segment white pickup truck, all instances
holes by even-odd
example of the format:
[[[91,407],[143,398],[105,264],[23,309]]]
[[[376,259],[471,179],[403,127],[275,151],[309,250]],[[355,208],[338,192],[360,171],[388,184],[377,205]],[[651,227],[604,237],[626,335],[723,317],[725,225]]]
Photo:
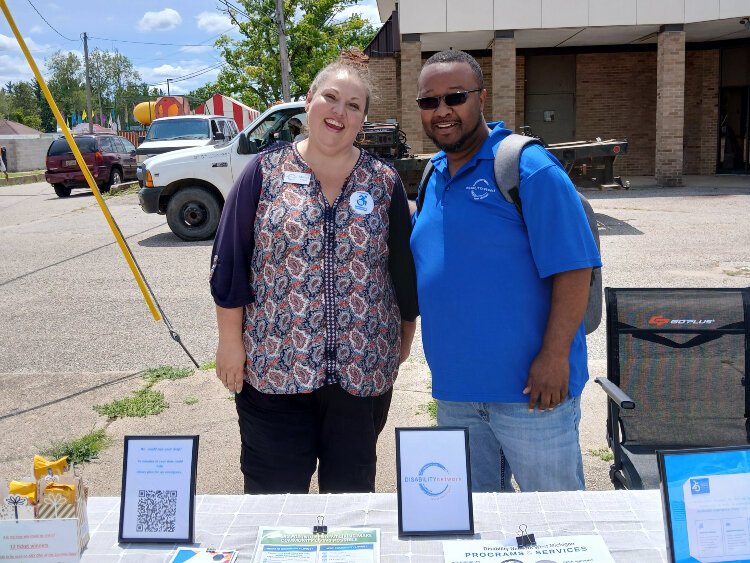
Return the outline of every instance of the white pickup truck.
[[[165,214],[170,228],[180,238],[190,241],[209,239],[215,235],[226,195],[251,158],[262,148],[276,141],[292,141],[292,134],[286,124],[294,116],[306,125],[304,101],[274,105],[267,110],[230,141],[214,145],[179,150],[149,158],[143,165],[143,187],[138,194],[143,212]]]

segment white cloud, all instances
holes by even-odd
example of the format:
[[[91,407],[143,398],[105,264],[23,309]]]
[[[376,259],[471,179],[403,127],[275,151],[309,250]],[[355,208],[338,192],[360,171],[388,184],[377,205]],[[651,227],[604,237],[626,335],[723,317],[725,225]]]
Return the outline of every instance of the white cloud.
[[[22,80],[26,81],[32,79],[33,75],[27,62],[23,56],[18,57],[0,53],[0,84],[3,85],[9,81],[16,82]]]
[[[34,34],[40,34],[43,32],[43,28],[39,25],[35,25],[30,28],[29,33]]]
[[[214,12],[203,12],[194,17],[196,18],[198,28],[209,33],[218,33],[226,31],[232,27],[232,23],[229,17],[225,14]]]
[[[378,28],[382,25],[377,6],[374,2],[369,2],[350,6],[343,10],[336,19],[341,20],[346,19],[354,14],[358,14],[368,21],[374,26]]]
[[[215,48],[211,45],[205,45],[203,46],[189,46],[183,47],[179,50],[182,52],[195,54],[198,53],[202,53],[209,52]]]
[[[138,27],[140,31],[148,32],[149,31],[168,31],[173,29],[182,23],[182,18],[176,10],[170,8],[166,8],[159,12],[146,12],[139,22]]]
[[[5,52],[22,52],[14,36],[7,36],[0,33],[0,53]],[[34,40],[28,37],[24,37],[27,46],[31,52],[43,52],[49,50],[49,46],[37,44]]]

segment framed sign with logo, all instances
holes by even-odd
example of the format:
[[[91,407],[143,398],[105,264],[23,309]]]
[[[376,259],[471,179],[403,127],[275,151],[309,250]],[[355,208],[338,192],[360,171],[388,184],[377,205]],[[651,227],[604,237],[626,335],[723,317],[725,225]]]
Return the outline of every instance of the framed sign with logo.
[[[199,436],[125,436],[123,463],[119,532],[119,542],[137,542],[194,543],[195,498]]]
[[[657,451],[658,464],[669,561],[673,563],[750,561],[750,446]]]
[[[473,535],[474,530],[469,453],[468,429],[454,427],[396,428],[396,448],[398,511],[398,536],[424,535],[465,534]]]

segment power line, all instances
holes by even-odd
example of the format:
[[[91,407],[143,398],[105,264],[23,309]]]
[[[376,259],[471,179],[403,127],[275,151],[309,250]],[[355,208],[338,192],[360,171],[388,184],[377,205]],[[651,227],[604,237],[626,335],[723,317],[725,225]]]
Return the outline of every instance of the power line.
[[[30,5],[47,25],[56,33],[65,40],[73,42],[77,42],[78,40],[69,38],[65,36],[49,23],[46,18],[42,15],[36,7],[31,1],[32,0],[27,0]]]
[[[195,71],[185,75],[172,79],[173,78],[168,79],[170,83],[187,80],[201,75],[225,66],[228,63],[223,62],[216,65]],[[152,87],[167,83],[166,79],[158,83],[150,84],[149,83],[148,87]]]
[[[145,42],[125,40],[121,40],[117,39],[96,37],[94,36],[89,36],[89,39],[99,40],[106,41],[122,43],[137,44],[145,45],[164,46],[187,47],[200,47],[207,46],[204,44],[181,44],[167,43]]]

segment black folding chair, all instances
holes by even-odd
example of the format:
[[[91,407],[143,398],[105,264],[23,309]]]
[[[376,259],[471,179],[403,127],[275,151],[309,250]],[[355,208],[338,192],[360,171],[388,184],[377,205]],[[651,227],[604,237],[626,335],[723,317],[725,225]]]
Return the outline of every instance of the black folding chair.
[[[750,390],[745,379],[750,371],[749,339],[750,329],[750,288],[730,289],[621,289],[605,288],[607,320],[607,379],[597,378],[608,396],[607,440],[615,456],[609,475],[616,488],[639,489],[658,488],[659,482],[655,451],[659,449],[674,449],[748,444],[750,440]]]

